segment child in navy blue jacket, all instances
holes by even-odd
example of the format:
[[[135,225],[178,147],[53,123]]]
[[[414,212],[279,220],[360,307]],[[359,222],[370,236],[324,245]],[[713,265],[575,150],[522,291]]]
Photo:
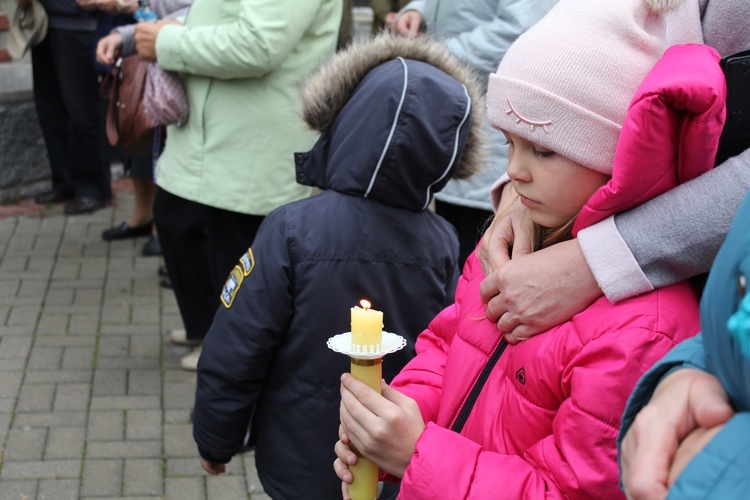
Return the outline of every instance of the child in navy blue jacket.
[[[241,448],[251,416],[257,468],[265,492],[274,498],[335,498],[341,495],[341,484],[332,467],[339,424],[339,375],[349,369],[349,359],[326,348],[326,338],[349,330],[350,308],[365,298],[386,315],[384,329],[407,337],[408,348],[386,357],[383,376],[389,381],[413,355],[414,338],[452,298],[457,278],[458,241],[454,228],[427,208],[435,194],[452,178],[465,178],[477,169],[483,158],[481,89],[468,70],[435,42],[382,35],[371,41],[360,41],[332,58],[302,89],[305,121],[323,134],[310,152],[296,154],[297,181],[323,190],[322,194],[278,208],[266,217],[252,245],[231,274],[221,294],[222,304],[206,337],[199,363],[193,430],[205,470],[216,475]]]

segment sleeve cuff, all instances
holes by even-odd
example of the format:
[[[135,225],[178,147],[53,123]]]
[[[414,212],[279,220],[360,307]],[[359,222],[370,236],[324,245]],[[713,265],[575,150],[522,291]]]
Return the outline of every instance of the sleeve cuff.
[[[186,66],[183,60],[180,48],[181,38],[188,27],[172,24],[167,24],[159,31],[155,46],[156,55],[158,64],[162,69],[180,72],[186,72]]]
[[[588,264],[599,286],[609,301],[615,303],[630,297],[654,290],[626,243],[617,230],[613,215],[604,220],[580,231],[577,238],[581,249]]]

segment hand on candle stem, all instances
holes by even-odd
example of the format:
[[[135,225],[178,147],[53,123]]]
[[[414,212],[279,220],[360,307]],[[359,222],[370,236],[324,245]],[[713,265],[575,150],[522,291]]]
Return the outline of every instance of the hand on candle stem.
[[[424,428],[424,423],[418,406],[415,401],[382,382],[382,396],[350,374],[342,375],[340,415],[342,427],[344,434],[363,456],[373,461],[383,470],[397,477],[402,478],[414,452],[416,442]],[[351,460],[351,448],[342,446],[337,443],[336,450],[340,460],[345,463]],[[345,482],[346,470],[338,476]]]
[[[342,496],[343,500],[350,500],[349,493],[349,485],[353,482],[354,477],[349,467],[356,465],[358,461],[358,457],[350,447],[350,440],[344,431],[342,425],[339,428],[339,441],[335,444],[334,448],[337,458],[334,462],[334,470],[337,475],[342,481]]]

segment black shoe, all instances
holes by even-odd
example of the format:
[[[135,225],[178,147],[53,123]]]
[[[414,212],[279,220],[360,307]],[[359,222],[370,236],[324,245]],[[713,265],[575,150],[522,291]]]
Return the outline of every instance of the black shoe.
[[[70,190],[62,188],[57,188],[41,194],[35,197],[35,202],[41,205],[55,203],[65,202],[70,201],[73,197]]]
[[[130,238],[134,238],[140,236],[150,235],[152,230],[152,223],[148,223],[140,226],[132,227],[127,224],[124,220],[120,225],[111,228],[102,232],[102,238],[103,240],[107,241]]]
[[[64,212],[67,215],[76,215],[89,213],[104,207],[108,202],[85,196],[76,198],[65,207]]]
[[[160,282],[160,286],[163,288],[167,289],[171,289],[173,288],[169,277],[163,277]]]
[[[148,241],[144,245],[142,252],[142,256],[157,256],[161,255],[161,248],[159,240],[157,235],[151,235]]]

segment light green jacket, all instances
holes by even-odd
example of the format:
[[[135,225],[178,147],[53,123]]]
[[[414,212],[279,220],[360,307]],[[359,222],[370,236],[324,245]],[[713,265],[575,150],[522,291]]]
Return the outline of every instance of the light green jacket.
[[[300,118],[298,84],[335,50],[342,13],[342,2],[338,0],[195,0],[183,25],[166,25],[159,33],[156,44],[157,61],[162,68],[183,73],[190,106],[190,115],[185,125],[168,127],[166,147],[158,162],[155,180],[160,187],[177,196],[209,206],[247,214],[264,215],[280,205],[309,196],[309,188],[296,184],[293,153],[310,150],[318,135],[309,130]]]

